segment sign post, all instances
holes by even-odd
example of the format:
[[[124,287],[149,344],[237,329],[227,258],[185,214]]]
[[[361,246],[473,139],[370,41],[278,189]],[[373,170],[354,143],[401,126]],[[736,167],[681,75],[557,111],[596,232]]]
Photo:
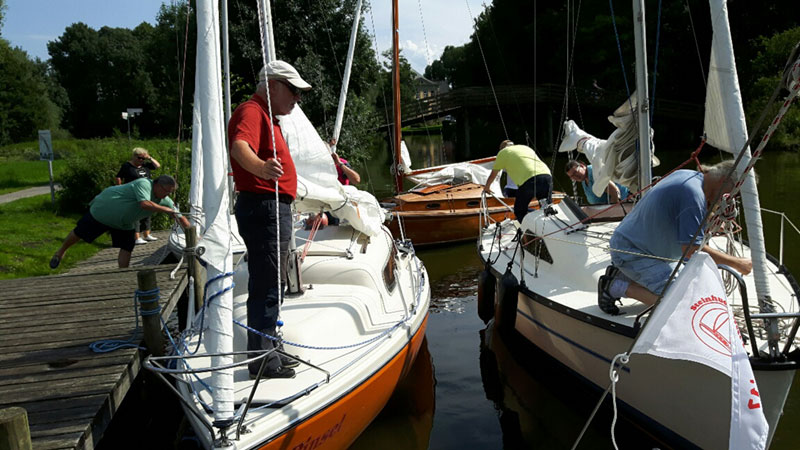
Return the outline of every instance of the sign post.
[[[127,121],[129,142],[131,141],[130,119],[135,117],[143,112],[143,108],[127,108],[126,112],[122,112],[122,118]]]
[[[51,202],[55,205],[55,193],[52,161],[54,157],[51,134],[50,130],[39,130],[38,132],[39,138],[40,160],[47,160],[48,164],[51,196]]]

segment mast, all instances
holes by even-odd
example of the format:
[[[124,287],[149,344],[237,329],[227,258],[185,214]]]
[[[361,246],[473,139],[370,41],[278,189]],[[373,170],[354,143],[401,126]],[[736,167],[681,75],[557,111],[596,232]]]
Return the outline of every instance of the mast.
[[[340,133],[349,84],[350,76],[354,53],[355,45],[359,27],[361,10],[362,4],[362,0],[358,0],[356,6],[349,44],[347,57],[338,106],[333,133],[333,138],[338,141]],[[335,146],[332,150],[335,151]]]
[[[400,97],[400,75],[399,52],[399,41],[398,0],[393,0],[392,4],[393,20],[392,26],[393,44],[393,106],[394,128],[394,143],[395,159],[394,163],[395,175],[395,184],[396,192],[399,193],[403,191],[403,174],[400,169],[401,165],[401,120]]]
[[[266,31],[264,36],[265,42],[262,44],[265,50],[266,60],[267,63],[271,62],[276,59],[276,54],[274,44],[274,37],[271,10],[271,4],[270,0],[265,0],[259,4],[262,6],[262,13],[266,23]]]
[[[220,18],[222,29],[221,37],[222,41],[223,72],[224,80],[224,124],[223,135],[227,137],[227,126],[229,122],[231,114],[230,66],[229,49],[228,16],[228,0],[221,0],[221,13]],[[227,177],[229,195],[230,213],[234,214],[233,207],[234,203],[233,198],[234,188],[232,175]],[[230,157],[227,138],[225,140],[227,173],[232,174],[230,163]]]
[[[644,4],[644,0],[633,0],[634,26],[636,65],[637,118],[639,137],[639,188],[641,189],[651,184],[652,174],[652,168],[650,142],[649,105],[648,93],[646,35]]]

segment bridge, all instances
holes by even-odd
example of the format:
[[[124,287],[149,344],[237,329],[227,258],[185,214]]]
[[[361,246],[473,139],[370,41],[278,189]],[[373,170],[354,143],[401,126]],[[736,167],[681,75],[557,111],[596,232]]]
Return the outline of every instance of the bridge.
[[[502,106],[542,103],[559,105],[563,102],[566,86],[556,84],[542,84],[537,87],[530,85],[511,85],[495,86],[494,91],[489,86],[459,88],[446,93],[402,105],[402,124],[405,126],[436,119],[453,114],[462,109],[469,108],[496,108],[496,103]],[[651,103],[659,117],[683,120],[701,120],[704,112],[703,104],[676,101],[657,98]],[[610,112],[624,102],[624,95],[611,95],[607,92],[591,89],[573,88],[569,100],[574,103],[576,98],[580,99],[581,107],[605,108]],[[382,128],[389,127],[385,124]]]

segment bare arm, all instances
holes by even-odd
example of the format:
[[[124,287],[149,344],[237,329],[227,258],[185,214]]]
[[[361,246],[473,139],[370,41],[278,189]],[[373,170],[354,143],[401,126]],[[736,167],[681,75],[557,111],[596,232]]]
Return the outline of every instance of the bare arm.
[[[116,177],[115,180],[116,181],[116,185],[120,185],[123,184],[122,181],[122,179],[118,177]]]
[[[616,203],[620,201],[620,191],[617,185],[613,181],[609,181],[609,184],[607,189],[609,201],[609,203]]]
[[[491,193],[491,186],[497,176],[499,172],[499,170],[492,170],[490,174],[484,187],[484,191],[488,193]]]
[[[716,264],[723,264],[729,266],[744,275],[749,274],[752,270],[752,261],[748,259],[736,257],[712,248],[706,244],[702,250],[710,255]],[[682,248],[685,253],[687,247],[691,247],[691,249],[687,256],[688,257],[692,255],[698,246],[694,245],[690,246],[684,244]]]
[[[357,171],[356,171],[347,165],[342,163],[337,154],[334,151],[331,155],[336,166],[340,168],[345,175],[347,177],[351,184],[356,184],[360,183],[360,176]],[[335,140],[332,140],[333,145],[335,145]]]
[[[156,170],[160,169],[161,165],[156,159],[151,156],[149,158],[149,162],[151,162],[155,168],[155,170]]]
[[[235,140],[231,149],[231,156],[247,171],[260,178],[267,180],[275,180],[284,174],[280,162],[272,158],[265,161],[260,159],[255,152],[246,141],[240,140]]]
[[[151,201],[146,200],[139,202],[139,206],[143,209],[148,211],[165,213],[173,218],[173,219],[178,221],[181,226],[185,229],[190,226],[190,222],[177,211],[169,207],[163,206]]]

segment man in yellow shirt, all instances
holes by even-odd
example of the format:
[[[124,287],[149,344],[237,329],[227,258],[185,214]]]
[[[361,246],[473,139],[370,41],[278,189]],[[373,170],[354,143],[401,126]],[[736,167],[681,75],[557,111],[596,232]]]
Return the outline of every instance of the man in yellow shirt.
[[[511,140],[506,140],[500,143],[500,150],[497,156],[491,173],[484,187],[485,192],[491,193],[490,187],[500,170],[506,170],[508,176],[519,186],[514,205],[514,215],[520,223],[528,211],[528,205],[533,198],[550,202],[552,190],[552,175],[547,165],[540,160],[533,149],[524,145],[515,145]]]

